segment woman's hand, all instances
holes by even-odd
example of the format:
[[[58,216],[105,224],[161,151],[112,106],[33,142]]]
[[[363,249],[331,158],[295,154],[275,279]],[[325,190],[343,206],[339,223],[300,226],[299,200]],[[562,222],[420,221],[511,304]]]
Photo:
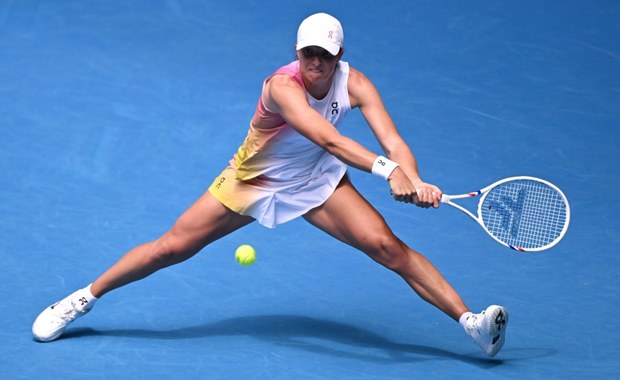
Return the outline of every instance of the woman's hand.
[[[391,190],[391,194],[396,201],[408,203],[412,203],[419,207],[426,208],[431,207],[438,208],[440,201],[442,192],[437,186],[420,181],[414,184],[411,181],[405,174],[399,166],[392,173],[388,179]]]
[[[425,208],[431,207],[438,208],[440,204],[440,201],[442,193],[440,189],[436,186],[428,183],[423,182],[419,182],[414,185],[416,189],[417,198],[417,202],[414,202],[417,206]]]

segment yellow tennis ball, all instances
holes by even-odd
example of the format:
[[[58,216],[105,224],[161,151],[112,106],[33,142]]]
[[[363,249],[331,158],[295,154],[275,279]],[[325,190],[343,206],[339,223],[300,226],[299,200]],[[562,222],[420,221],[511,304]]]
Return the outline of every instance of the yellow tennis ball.
[[[235,257],[238,263],[245,266],[248,266],[254,263],[256,259],[256,252],[254,248],[249,245],[245,244],[238,247],[235,252]]]

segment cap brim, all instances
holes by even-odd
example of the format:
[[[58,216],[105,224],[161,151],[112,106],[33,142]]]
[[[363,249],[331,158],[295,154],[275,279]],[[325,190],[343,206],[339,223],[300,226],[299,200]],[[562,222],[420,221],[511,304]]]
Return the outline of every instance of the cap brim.
[[[326,50],[331,54],[335,56],[339,53],[341,47],[337,44],[329,41],[324,40],[312,39],[307,39],[302,41],[298,41],[296,48],[298,50],[310,46],[318,46]]]

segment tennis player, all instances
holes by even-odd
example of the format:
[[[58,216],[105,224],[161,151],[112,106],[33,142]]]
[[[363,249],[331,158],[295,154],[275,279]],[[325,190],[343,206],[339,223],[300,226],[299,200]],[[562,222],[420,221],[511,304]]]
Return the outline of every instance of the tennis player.
[[[34,322],[32,329],[35,339],[45,342],[59,338],[70,323],[90,311],[97,300],[110,291],[146,277],[161,269],[189,259],[210,243],[256,220],[269,228],[301,216],[308,222],[335,238],[363,252],[378,263],[397,273],[421,297],[461,324],[468,335],[490,356],[495,356],[504,344],[508,313],[503,307],[494,305],[477,314],[472,313],[457,293],[430,262],[395,236],[382,217],[354,187],[347,174],[347,166],[372,173],[386,180],[394,200],[425,208],[439,206],[441,189],[421,179],[413,153],[398,132],[375,87],[363,74],[342,61],[344,36],[340,22],[329,14],[317,13],[303,20],[298,29],[296,49],[297,60],[280,68],[266,79],[246,138],[224,170],[216,178],[206,193],[181,215],[172,228],[156,240],[138,246],[128,252],[91,284],[45,309]],[[358,107],[387,157],[378,155],[339,133],[338,128],[349,111]]]

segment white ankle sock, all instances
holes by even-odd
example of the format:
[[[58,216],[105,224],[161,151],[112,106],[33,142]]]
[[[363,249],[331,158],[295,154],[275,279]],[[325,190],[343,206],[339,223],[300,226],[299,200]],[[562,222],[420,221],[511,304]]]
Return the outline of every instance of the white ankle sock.
[[[466,328],[466,322],[469,317],[474,314],[471,312],[464,312],[459,319],[459,324],[465,328]]]
[[[80,300],[81,301],[79,306],[77,307],[80,309],[88,309],[92,308],[92,307],[98,299],[91,294],[90,288],[92,284],[89,284],[88,286],[76,292]]]
[[[99,299],[93,295],[92,294],[91,289],[92,283],[85,288],[84,287],[85,293],[84,297],[85,296],[89,302],[94,302]]]

